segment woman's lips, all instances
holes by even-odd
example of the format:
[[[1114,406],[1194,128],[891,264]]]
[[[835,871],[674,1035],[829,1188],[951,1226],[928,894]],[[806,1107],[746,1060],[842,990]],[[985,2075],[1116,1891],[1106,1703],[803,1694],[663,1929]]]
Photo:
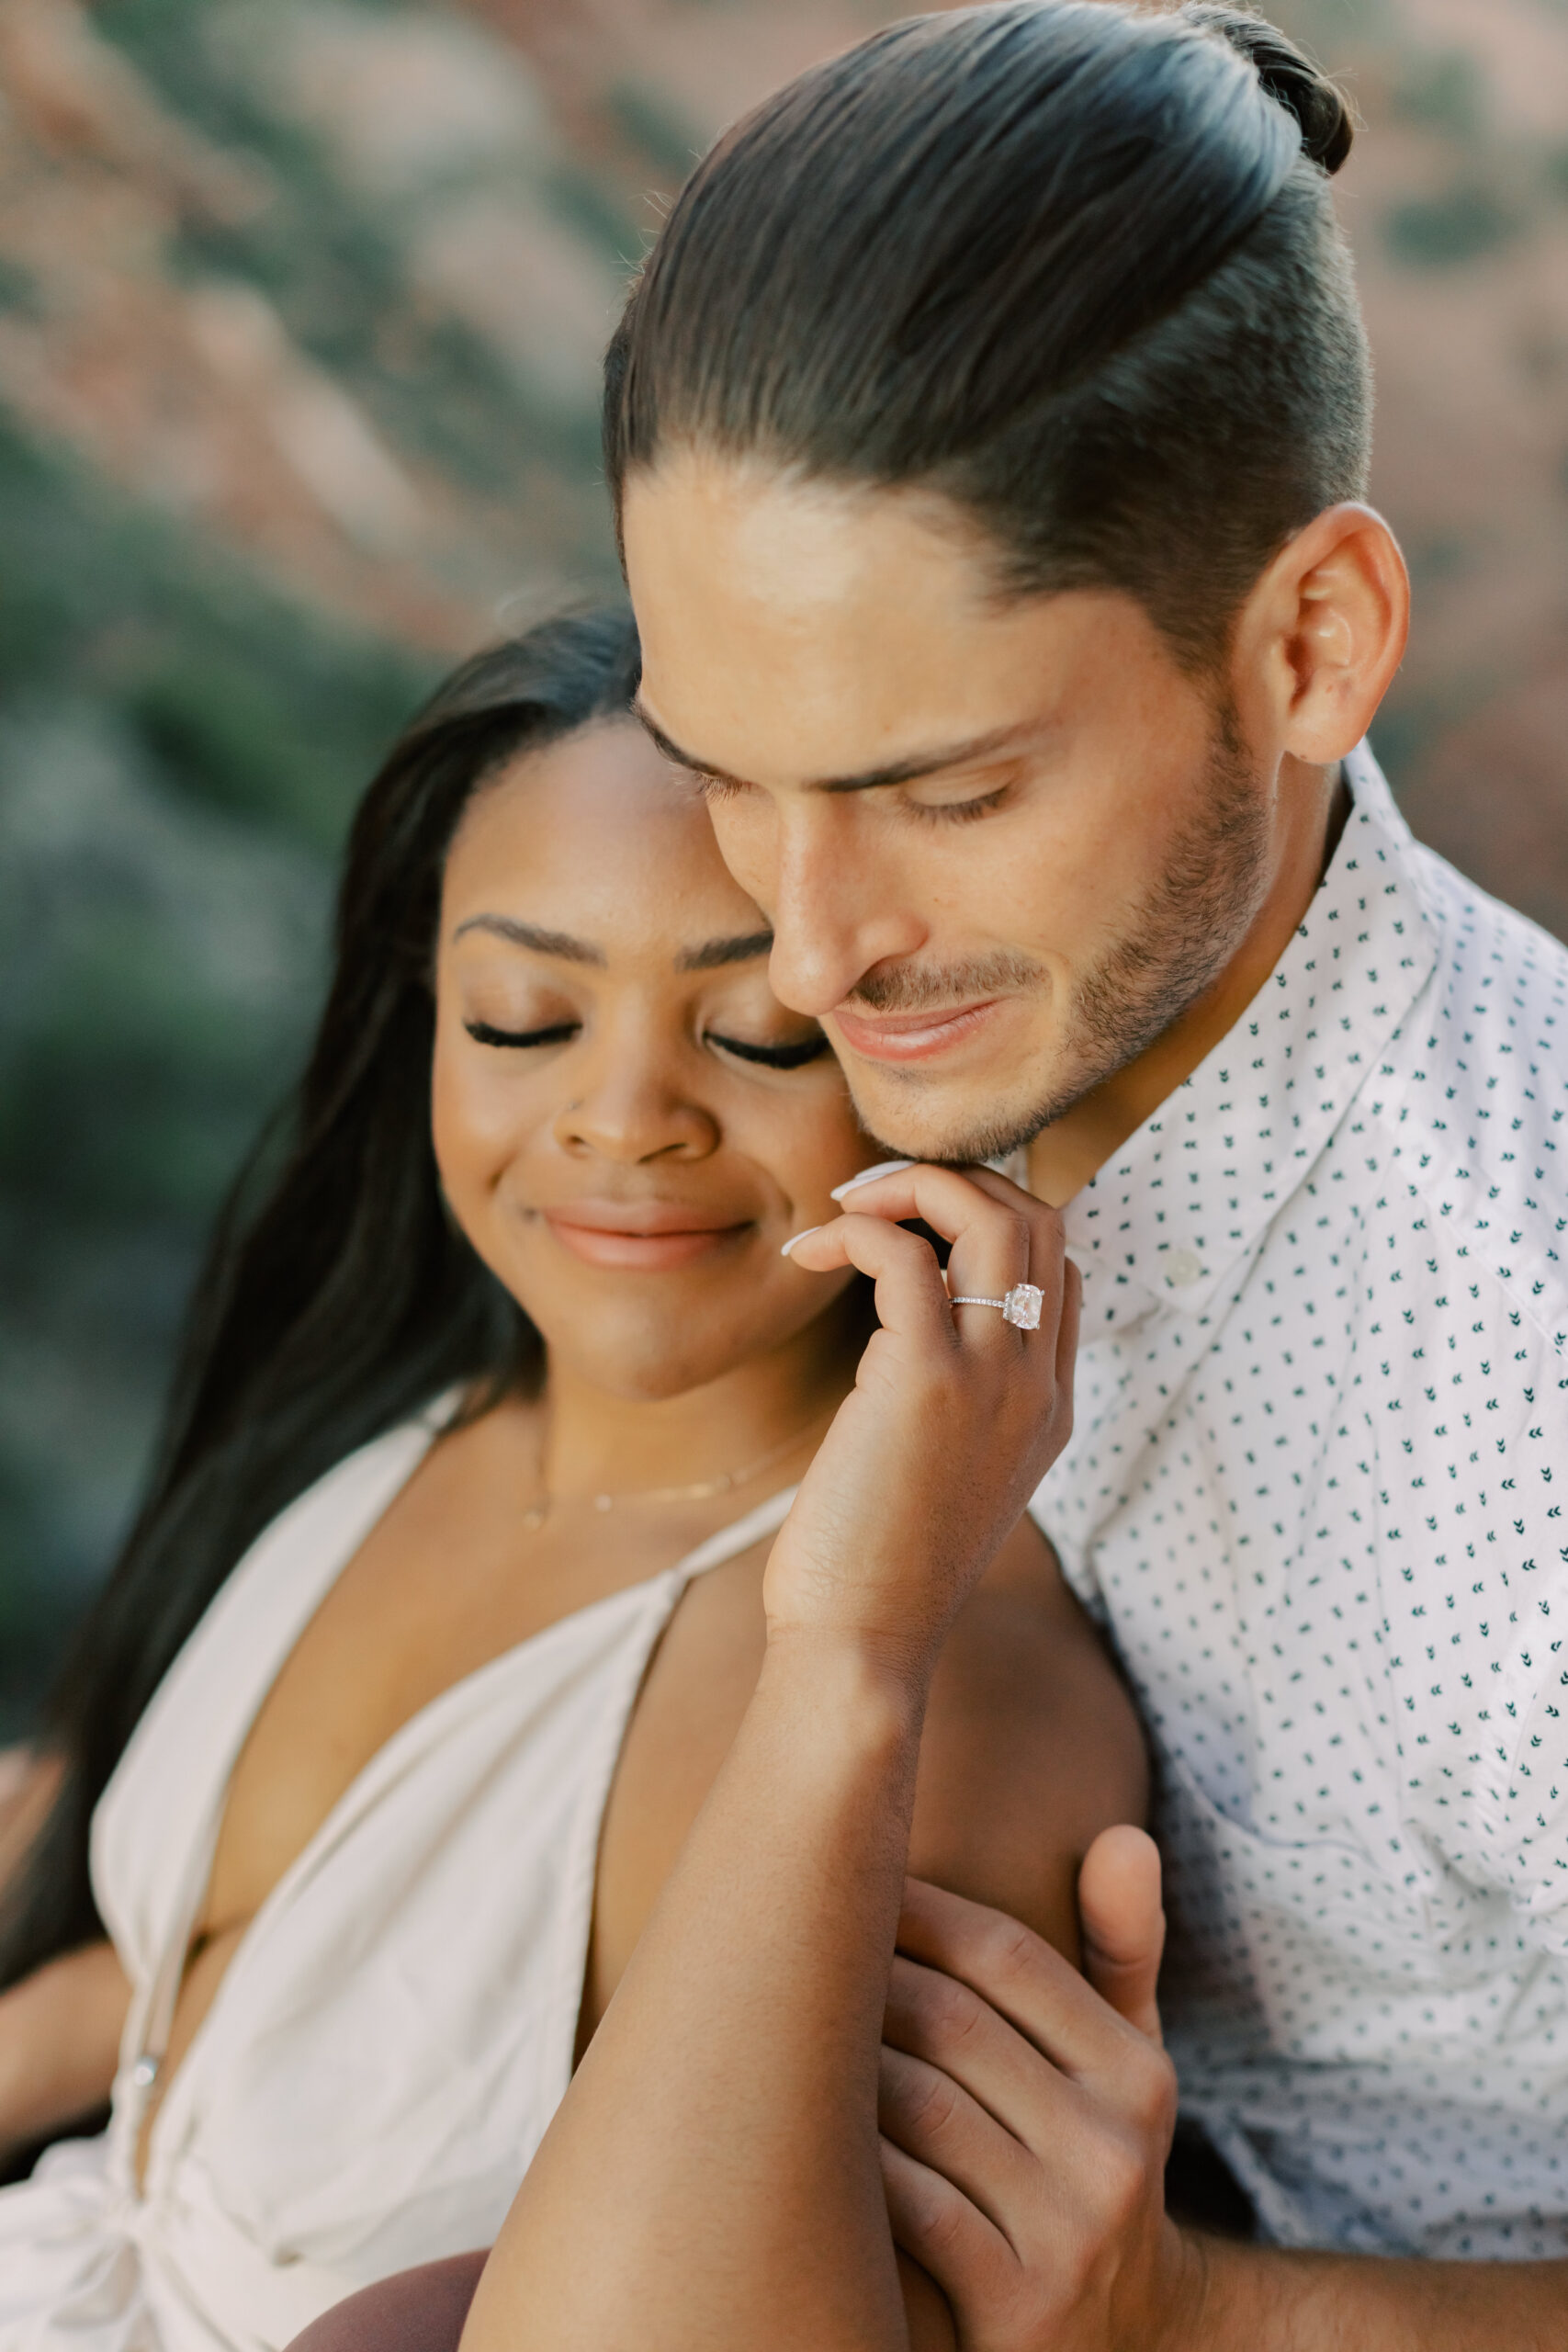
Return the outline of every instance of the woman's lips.
[[[723,1224],[699,1221],[693,1213],[650,1204],[637,1209],[575,1204],[569,1210],[540,1211],[554,1237],[581,1261],[597,1267],[633,1271],[671,1271],[689,1266],[732,1245],[751,1226],[750,1220]]]
[[[1002,1001],[994,999],[936,1011],[868,1017],[840,1008],[828,1017],[847,1048],[858,1057],[892,1063],[907,1063],[931,1059],[970,1039]]]

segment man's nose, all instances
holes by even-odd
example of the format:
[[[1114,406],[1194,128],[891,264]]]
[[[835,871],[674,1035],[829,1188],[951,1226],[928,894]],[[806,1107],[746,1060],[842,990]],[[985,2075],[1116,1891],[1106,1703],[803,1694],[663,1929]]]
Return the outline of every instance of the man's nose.
[[[855,830],[809,824],[784,828],[770,912],[774,934],[768,977],[779,1001],[803,1013],[820,1019],[849,997],[863,976],[875,966],[909,957],[921,945],[925,928],[917,910],[906,904],[895,868],[878,862]]]

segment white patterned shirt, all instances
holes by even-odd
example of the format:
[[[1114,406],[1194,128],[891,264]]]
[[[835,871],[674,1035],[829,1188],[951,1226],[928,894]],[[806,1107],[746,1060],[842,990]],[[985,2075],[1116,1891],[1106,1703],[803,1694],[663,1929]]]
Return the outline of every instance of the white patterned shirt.
[[[1265,2233],[1281,2243],[1459,2256],[1568,2256],[1568,952],[1413,842],[1366,750],[1347,763],[1354,807],[1325,879],[1277,969],[1231,1033],[1070,1206],[1068,1240],[1086,1274],[1075,1436],[1033,1505],[1076,1588],[1111,1629],[1158,1756],[1173,1941],[1161,1999],[1184,2098],[1253,2196]]]

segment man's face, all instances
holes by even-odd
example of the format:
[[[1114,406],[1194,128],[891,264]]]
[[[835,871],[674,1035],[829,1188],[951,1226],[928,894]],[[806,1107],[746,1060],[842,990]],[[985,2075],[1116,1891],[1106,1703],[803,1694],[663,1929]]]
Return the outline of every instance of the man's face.
[[[1239,947],[1269,888],[1276,816],[1273,763],[1250,757],[1219,695],[1183,672],[1138,604],[1110,591],[1000,600],[988,551],[955,506],[930,495],[807,481],[751,462],[680,452],[628,483],[623,511],[627,572],[644,648],[643,714],[664,747],[705,775],[720,851],[774,927],[771,983],[782,1001],[824,1022],[868,1129],[903,1154],[954,1159],[988,1156],[1027,1140],[1141,1052],[1208,989]]]

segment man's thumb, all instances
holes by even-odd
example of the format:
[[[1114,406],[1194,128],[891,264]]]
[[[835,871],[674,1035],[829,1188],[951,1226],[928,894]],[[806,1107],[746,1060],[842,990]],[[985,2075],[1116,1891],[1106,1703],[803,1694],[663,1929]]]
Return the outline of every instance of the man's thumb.
[[[1156,1991],[1165,1937],[1159,1852],[1150,1836],[1138,1828],[1124,1824],[1103,1830],[1091,1845],[1080,1869],[1078,1893],[1084,1975],[1102,1998],[1133,2026],[1157,2042],[1161,2035]]]

